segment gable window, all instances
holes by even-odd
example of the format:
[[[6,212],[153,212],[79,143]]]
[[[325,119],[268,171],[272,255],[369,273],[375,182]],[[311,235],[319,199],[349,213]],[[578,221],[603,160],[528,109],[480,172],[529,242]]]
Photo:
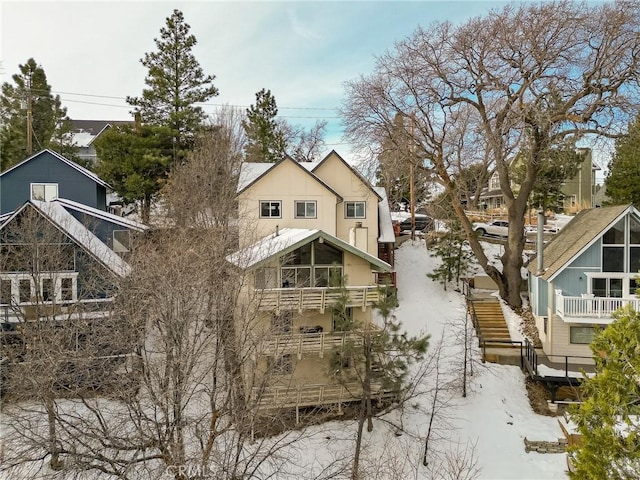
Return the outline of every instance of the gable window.
[[[320,239],[301,247],[282,258],[281,277],[283,288],[324,287],[339,286],[343,273],[343,251],[329,244],[324,239]]]
[[[260,201],[260,218],[281,218],[281,209],[282,201]]]
[[[366,218],[366,202],[354,201],[349,202],[345,202],[345,218]]]
[[[30,196],[31,200],[47,201],[51,201],[58,198],[58,184],[50,183],[31,183],[31,192]]]
[[[295,218],[316,218],[316,201],[295,201]]]
[[[130,230],[114,230],[113,233],[113,244],[112,242],[114,252],[119,253],[128,253],[130,250]]]
[[[602,252],[602,270],[605,272],[625,272],[624,258],[625,228],[624,219],[621,219],[604,234],[602,240],[603,245]]]

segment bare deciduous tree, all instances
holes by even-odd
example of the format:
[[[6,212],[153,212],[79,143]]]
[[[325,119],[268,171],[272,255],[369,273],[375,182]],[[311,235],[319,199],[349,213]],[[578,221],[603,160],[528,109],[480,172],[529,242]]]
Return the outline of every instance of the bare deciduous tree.
[[[380,56],[375,72],[347,84],[347,101],[343,110],[349,138],[364,145],[381,140],[390,129],[396,115],[401,114],[414,119],[412,126],[416,157],[426,159],[451,197],[453,208],[483,269],[497,283],[502,297],[512,306],[519,307],[525,210],[539,170],[551,146],[564,139],[593,135],[617,136],[638,105],[640,52],[638,36],[640,14],[638,1],[610,3],[592,6],[566,1],[505,7],[482,18],[475,18],[460,26],[449,23],[436,23],[398,43],[394,51]],[[463,164],[480,163],[498,173],[508,213],[510,228],[500,270],[490,264],[460,203],[456,178]],[[510,164],[519,152],[526,152],[522,181],[516,190],[512,184]]]

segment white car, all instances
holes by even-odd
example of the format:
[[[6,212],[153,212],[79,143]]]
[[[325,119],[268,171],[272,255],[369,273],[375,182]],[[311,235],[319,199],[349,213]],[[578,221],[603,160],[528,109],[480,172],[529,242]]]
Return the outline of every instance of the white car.
[[[473,230],[481,236],[490,235],[490,236],[507,237],[508,235],[508,221],[502,220],[495,220],[488,223],[477,222],[473,223]]]

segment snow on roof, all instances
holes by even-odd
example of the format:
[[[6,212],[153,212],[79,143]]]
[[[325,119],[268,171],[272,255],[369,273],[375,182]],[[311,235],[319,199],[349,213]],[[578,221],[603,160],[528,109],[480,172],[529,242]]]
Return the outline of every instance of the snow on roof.
[[[249,268],[311,237],[320,231],[319,230],[287,228],[283,228],[277,233],[272,234],[245,248],[228,256],[227,260],[231,263],[242,268]]]
[[[392,271],[393,267],[382,260],[332,235],[317,229],[306,229],[284,228],[276,232],[239,251],[226,257],[229,262],[243,269],[251,268],[274,256],[285,254],[319,237],[332,244],[336,247],[366,260],[377,269],[384,271]]]
[[[390,210],[385,187],[373,187],[374,191],[382,198],[378,203],[378,212],[379,234],[378,242],[383,243],[395,243],[395,234],[393,228]]]
[[[94,134],[84,131],[77,132],[72,132],[72,143],[77,146],[83,148],[89,147],[96,136]]]
[[[243,162],[241,168],[238,184],[237,191],[239,192],[243,190],[254,181],[262,175],[275,165],[275,163],[251,163]]]
[[[118,224],[137,231],[144,231],[149,229],[149,227],[143,224],[130,219],[128,219],[100,210],[63,198],[54,199],[54,202],[58,202],[66,208],[69,208],[110,222]]]
[[[55,157],[78,171],[91,179],[97,183],[107,188],[113,188],[93,172],[68,159],[54,151],[47,149],[45,149],[26,159],[1,173],[0,172],[0,176],[4,175],[13,170],[19,167],[23,164],[37,157],[46,152],[47,152]]]
[[[101,241],[89,230],[63,207],[59,202],[48,202],[32,200],[29,202],[41,212],[82,247],[85,249],[114,273],[120,276],[126,276],[131,270],[130,266],[119,256],[105,244]]]
[[[319,162],[299,162],[300,165],[304,168],[310,172],[312,172],[315,168],[315,167],[319,165]]]

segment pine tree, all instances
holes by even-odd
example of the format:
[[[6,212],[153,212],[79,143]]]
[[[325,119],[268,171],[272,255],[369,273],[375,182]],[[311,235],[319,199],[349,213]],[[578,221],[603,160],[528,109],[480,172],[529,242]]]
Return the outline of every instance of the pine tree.
[[[434,250],[431,256],[439,257],[441,261],[440,265],[426,275],[433,280],[440,281],[446,291],[448,284],[454,280],[458,282],[461,276],[468,268],[473,258],[473,254],[470,249],[464,232],[461,227],[460,222],[455,219],[450,219],[447,230],[443,236],[439,237],[434,246]]]
[[[346,302],[348,295],[342,279],[339,284],[341,293],[333,307],[333,315],[339,329],[350,334],[346,338],[343,346],[334,350],[330,366],[330,375],[343,384],[357,383],[361,386],[362,396],[358,411],[358,423],[351,479],[359,478],[359,465],[365,421],[369,432],[373,430],[373,413],[372,400],[378,389],[392,393],[399,399],[404,388],[411,363],[422,360],[427,349],[429,337],[408,337],[406,333],[401,331],[401,326],[393,313],[397,305],[395,290],[390,286],[381,287],[379,291],[379,300],[374,306],[381,318],[381,325],[377,326],[369,322],[364,325],[357,324],[347,313]]]
[[[194,104],[206,101],[212,97],[218,95],[218,89],[213,85],[214,75],[205,76],[192,51],[197,42],[196,37],[189,33],[190,27],[185,21],[182,11],[174,10],[172,15],[166,19],[166,26],[160,29],[160,38],[154,40],[158,51],[146,53],[141,62],[149,71],[144,81],[149,88],[143,89],[142,97],[127,97],[127,102],[140,111],[142,122],[146,124],[170,127],[175,138],[174,158],[184,158],[184,150],[191,148],[195,134],[202,125],[206,117],[203,108]]]
[[[142,220],[148,223],[151,204],[163,185],[168,176],[171,159],[172,141],[172,132],[168,127],[146,126],[134,127],[130,125],[120,125],[108,130],[96,140],[95,145],[99,160],[96,170],[114,189],[126,203],[140,202]]]
[[[640,115],[636,119],[629,124],[628,131],[626,136],[617,140],[615,147],[615,153],[608,166],[609,170],[605,182],[607,195],[610,199],[609,204],[622,204],[633,203],[640,206],[640,183],[637,178],[640,178]]]
[[[570,474],[571,479],[601,480],[636,479],[640,477],[640,383],[640,313],[628,308],[617,311],[614,315],[615,320],[597,335],[591,345],[596,365],[596,376],[584,379],[583,386],[584,402],[572,411],[572,420],[577,424],[582,440],[582,444],[570,448],[576,470]]]
[[[14,84],[3,83],[0,99],[0,171],[4,170],[42,149],[49,148],[70,159],[76,160],[75,155],[77,149],[73,146],[71,136],[71,123],[68,117],[66,108],[62,107],[59,95],[53,96],[43,68],[32,57],[23,65],[19,65],[20,73],[12,76]],[[27,146],[27,110],[29,101],[32,114],[32,126],[31,130],[32,148],[29,153]]]
[[[245,161],[250,162],[258,162],[275,163],[286,156],[286,143],[283,131],[276,120],[278,111],[275,98],[269,90],[263,89],[256,93],[256,102],[246,110],[247,119],[242,124],[247,136],[247,143],[245,147]]]

